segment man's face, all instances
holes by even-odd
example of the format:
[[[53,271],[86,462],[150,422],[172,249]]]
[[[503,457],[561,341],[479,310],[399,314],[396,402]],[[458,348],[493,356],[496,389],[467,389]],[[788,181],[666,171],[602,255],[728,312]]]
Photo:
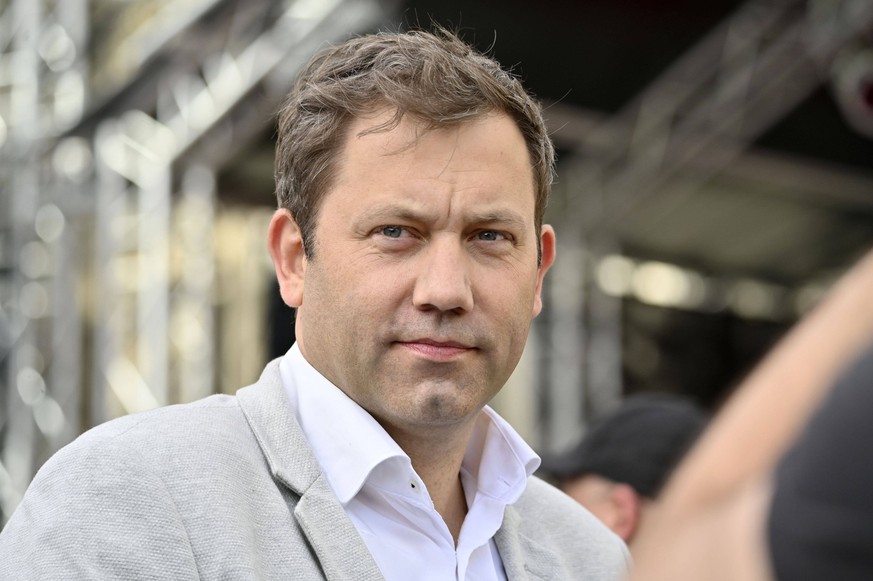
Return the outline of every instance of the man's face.
[[[543,276],[554,258],[554,232],[547,226],[537,233],[534,224],[534,180],[527,148],[520,132],[508,116],[495,114],[451,128],[427,131],[407,117],[396,129],[359,136],[360,132],[391,118],[392,111],[353,121],[337,165],[337,175],[319,210],[312,259],[298,258],[303,295],[284,298],[292,304],[298,302],[297,340],[306,360],[389,429],[417,433],[423,429],[468,424],[479,410],[503,385],[520,359],[531,321],[541,308],[540,295]],[[537,238],[543,245],[542,266],[537,265]]]

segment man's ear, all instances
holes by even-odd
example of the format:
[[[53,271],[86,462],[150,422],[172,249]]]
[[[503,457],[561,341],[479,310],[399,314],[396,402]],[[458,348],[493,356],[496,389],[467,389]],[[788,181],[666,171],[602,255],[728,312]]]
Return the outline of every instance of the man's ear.
[[[542,254],[537,276],[536,291],[533,311],[532,316],[535,317],[542,311],[542,288],[544,277],[546,273],[554,262],[556,255],[556,236],[553,227],[549,225],[543,225],[540,235],[540,245]]]
[[[628,542],[632,539],[639,526],[643,500],[633,487],[624,483],[616,483],[610,490],[610,501],[615,519],[612,528],[621,538]]]
[[[273,215],[268,228],[268,248],[273,261],[283,300],[290,307],[300,307],[303,302],[304,279],[307,263],[305,255],[302,234],[297,224],[289,210],[280,208]]]

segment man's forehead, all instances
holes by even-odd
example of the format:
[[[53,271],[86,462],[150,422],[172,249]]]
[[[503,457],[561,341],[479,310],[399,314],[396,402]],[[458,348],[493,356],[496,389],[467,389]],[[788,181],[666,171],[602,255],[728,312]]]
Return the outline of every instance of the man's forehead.
[[[384,135],[382,140],[386,146],[386,154],[401,153],[413,147],[423,138],[432,132],[452,132],[491,119],[504,118],[511,121],[522,136],[520,130],[514,120],[507,114],[499,111],[489,110],[455,120],[437,121],[425,118],[413,112],[399,112],[395,107],[379,106],[372,109],[363,114],[351,118],[346,133],[346,143],[354,139],[364,139],[370,136]]]

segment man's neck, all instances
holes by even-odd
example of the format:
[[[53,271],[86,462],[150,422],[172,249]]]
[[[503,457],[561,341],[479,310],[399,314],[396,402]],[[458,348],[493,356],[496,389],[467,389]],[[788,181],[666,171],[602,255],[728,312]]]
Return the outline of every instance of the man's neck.
[[[396,442],[410,458],[414,469],[423,480],[433,502],[436,511],[440,514],[450,531],[456,544],[467,512],[467,503],[460,477],[460,470],[472,428],[472,422],[469,427],[441,430],[437,433],[430,433],[424,436],[418,433],[413,434],[407,431],[386,429]]]

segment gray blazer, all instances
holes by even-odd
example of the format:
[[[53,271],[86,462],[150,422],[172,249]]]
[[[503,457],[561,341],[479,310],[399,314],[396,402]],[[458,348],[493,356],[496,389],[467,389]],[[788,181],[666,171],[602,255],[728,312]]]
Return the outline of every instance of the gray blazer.
[[[171,406],[114,420],[91,430],[53,456],[40,470],[0,537],[0,580],[101,580],[178,579],[375,580],[383,578],[360,536],[325,479],[290,408],[274,360],[255,385],[241,389],[236,396],[213,396],[190,404]],[[503,525],[494,537],[509,579],[616,580],[623,578],[628,566],[628,554],[623,542],[580,506],[544,482],[532,477],[521,500],[506,509]]]

